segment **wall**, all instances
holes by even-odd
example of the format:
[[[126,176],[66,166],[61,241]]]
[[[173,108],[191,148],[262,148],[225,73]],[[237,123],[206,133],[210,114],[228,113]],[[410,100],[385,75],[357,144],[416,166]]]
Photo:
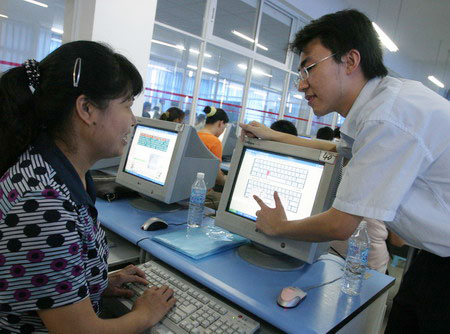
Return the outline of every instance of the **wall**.
[[[85,39],[107,43],[117,51],[127,57],[138,69],[144,80],[147,73],[147,69],[150,53],[150,48],[156,11],[156,1],[142,0],[133,0],[132,2],[120,0],[93,0],[89,1],[81,0],[66,0],[65,23],[63,41]],[[140,116],[142,113],[142,107],[144,100],[144,93],[137,97],[133,107],[133,113]]]

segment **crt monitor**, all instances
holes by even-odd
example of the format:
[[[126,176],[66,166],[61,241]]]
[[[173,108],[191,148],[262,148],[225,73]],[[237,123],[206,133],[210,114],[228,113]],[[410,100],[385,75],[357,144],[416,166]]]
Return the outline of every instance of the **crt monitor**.
[[[237,143],[236,126],[235,124],[229,123],[228,122],[224,131],[219,137],[219,139],[222,143],[222,159],[225,161],[230,161],[232,155]]]
[[[239,253],[243,258],[255,264],[272,269],[286,270],[300,267],[304,262],[312,263],[324,252],[328,249],[328,243],[312,243],[283,238],[268,236],[256,230],[256,211],[261,209],[252,196],[256,193],[268,206],[274,207],[273,193],[277,191],[289,220],[302,219],[329,209],[332,203],[333,187],[338,173],[337,162],[338,158],[335,153],[270,141],[247,138],[244,143],[239,141],[233,156],[228,176],[221,199],[216,219],[216,225],[250,239],[253,243],[240,248]]]
[[[189,198],[192,185],[196,179],[197,172],[203,172],[205,176],[205,182],[208,188],[213,188],[220,162],[203,144],[193,127],[188,125],[145,118],[137,118],[137,123],[128,142],[125,153],[122,157],[116,178],[117,182],[140,193],[143,197],[135,200],[131,203],[136,207],[153,211],[175,210],[178,206],[170,204]]]

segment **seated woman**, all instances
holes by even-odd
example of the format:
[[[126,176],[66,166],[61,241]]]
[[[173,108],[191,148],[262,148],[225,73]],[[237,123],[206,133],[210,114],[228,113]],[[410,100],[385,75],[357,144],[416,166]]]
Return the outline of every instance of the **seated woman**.
[[[143,83],[138,71],[126,58],[101,44],[89,41],[78,41],[64,44],[41,61],[27,60],[23,65],[8,70],[0,78],[0,124],[8,124],[0,133],[0,213],[0,328],[6,333],[139,333],[158,323],[175,303],[172,290],[166,286],[148,288],[136,301],[130,312],[118,318],[105,320],[98,317],[102,296],[131,297],[134,293],[122,285],[129,282],[148,284],[143,271],[132,265],[108,276],[108,245],[95,208],[95,191],[89,168],[100,159],[120,156],[127,144],[128,135],[136,120],[131,110],[134,98],[142,91]]]
[[[227,123],[229,122],[229,118],[223,109],[207,106],[203,111],[206,115],[206,119],[204,128],[198,131],[198,135],[207,148],[217,157],[222,161],[222,146],[221,142],[218,138],[224,131]],[[226,177],[220,168],[216,179],[216,185],[224,185],[225,183]]]
[[[171,107],[160,116],[160,120],[168,121],[171,122],[182,123],[184,119],[185,115],[185,113],[180,109],[176,107]]]

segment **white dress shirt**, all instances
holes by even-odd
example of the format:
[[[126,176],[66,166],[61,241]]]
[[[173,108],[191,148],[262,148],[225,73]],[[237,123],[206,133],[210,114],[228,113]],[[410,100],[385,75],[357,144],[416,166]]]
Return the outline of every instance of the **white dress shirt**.
[[[424,86],[419,82],[388,77],[371,79],[363,88],[348,114],[341,129],[341,140],[338,146],[338,152],[351,159],[344,171],[333,207],[347,213],[385,221],[387,226],[411,245],[443,257],[450,257],[450,102]]]

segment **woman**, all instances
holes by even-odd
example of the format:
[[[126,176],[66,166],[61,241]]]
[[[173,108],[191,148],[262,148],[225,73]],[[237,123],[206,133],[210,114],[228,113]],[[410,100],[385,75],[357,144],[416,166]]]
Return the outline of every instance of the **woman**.
[[[169,121],[171,122],[182,123],[184,119],[185,115],[185,113],[180,109],[176,107],[172,107],[167,110],[160,116],[160,120]]]
[[[166,286],[149,288],[136,302],[131,312],[119,318],[104,321],[98,317],[100,298],[105,295],[130,297],[132,293],[121,285],[128,282],[148,283],[143,272],[135,266],[130,266],[108,277],[108,250],[105,234],[100,228],[95,207],[95,190],[88,170],[97,160],[121,155],[126,144],[130,129],[136,122],[131,110],[134,97],[141,92],[143,84],[138,71],[127,59],[103,45],[88,41],[80,41],[65,44],[50,54],[39,63],[31,60],[4,73],[0,79],[0,124],[9,124],[0,133],[1,148],[0,179],[0,328],[10,332],[100,333],[115,332],[140,332],[156,324],[174,304],[173,291]]]
[[[204,128],[198,131],[198,135],[207,148],[217,157],[222,161],[222,146],[221,142],[218,138],[224,131],[227,123],[229,122],[229,118],[223,109],[212,107],[214,106],[206,106],[203,111],[206,115],[206,119]],[[220,168],[216,179],[216,185],[224,185],[225,183],[226,177]]]

